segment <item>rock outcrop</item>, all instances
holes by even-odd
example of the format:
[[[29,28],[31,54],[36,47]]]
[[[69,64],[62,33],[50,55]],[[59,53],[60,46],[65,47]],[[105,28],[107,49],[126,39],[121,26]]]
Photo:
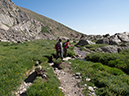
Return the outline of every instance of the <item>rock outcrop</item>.
[[[107,34],[107,35],[104,35],[104,36],[99,36],[99,38],[96,38],[95,36],[91,36],[89,37],[88,35],[87,38],[92,38],[92,39],[89,40],[98,40],[96,41],[96,44],[109,44],[109,45],[119,45],[120,43],[129,43],[129,33],[128,32],[123,32],[123,33],[117,33],[111,36]],[[94,37],[94,39],[92,37]],[[86,38],[86,37],[85,37]],[[86,39],[87,40],[87,39]]]
[[[117,33],[111,36],[108,34],[102,36],[100,35],[95,35],[97,36],[92,35],[86,36],[87,35],[83,35],[82,34],[81,39],[76,45],[83,45],[81,46],[85,45],[98,44],[106,44],[105,46],[97,49],[96,51],[111,53],[118,53],[122,50],[125,49],[129,49],[129,43],[128,45],[129,41],[129,34],[128,32],[124,32],[122,33]],[[93,41],[96,41],[96,43],[92,42]],[[89,40],[93,40],[91,41]]]
[[[104,39],[106,38],[97,40],[97,42],[95,43],[100,44],[109,44],[109,39]]]
[[[118,53],[122,50],[125,49],[129,49],[129,46],[119,46],[107,45],[109,46],[105,46],[97,49],[97,51],[108,53]]]
[[[129,44],[129,34],[128,36],[129,33],[125,32],[123,33],[116,33],[116,34],[121,41],[124,42],[128,42]]]
[[[0,40],[3,41],[11,41],[15,42],[20,41],[38,39],[52,39],[56,40],[56,38],[60,36],[64,36],[70,38],[79,38],[81,37],[81,33],[79,33],[57,22],[44,16],[40,15],[29,10],[15,5],[11,0],[1,0],[0,3],[0,34],[3,34],[1,35],[0,36]]]
[[[75,45],[83,45],[81,46],[86,45],[88,45],[97,44],[89,40],[81,40]]]

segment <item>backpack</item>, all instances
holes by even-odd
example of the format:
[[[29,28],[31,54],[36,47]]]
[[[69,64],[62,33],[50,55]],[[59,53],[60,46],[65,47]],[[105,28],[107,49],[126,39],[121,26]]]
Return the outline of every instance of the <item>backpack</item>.
[[[55,46],[55,49],[60,49],[60,42],[57,42]]]
[[[66,47],[66,42],[64,42],[63,45],[63,47]]]

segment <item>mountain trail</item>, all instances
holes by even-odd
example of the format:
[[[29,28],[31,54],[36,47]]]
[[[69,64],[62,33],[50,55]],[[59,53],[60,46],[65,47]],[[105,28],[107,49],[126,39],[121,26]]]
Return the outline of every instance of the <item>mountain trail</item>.
[[[68,63],[70,64],[68,64],[64,62],[63,62],[59,65],[64,67],[60,69],[59,69],[55,67],[53,67],[54,71],[54,72],[57,76],[58,80],[59,78],[60,83],[60,87],[59,87],[65,95],[66,96],[86,96],[82,93],[82,89],[83,91],[84,87],[80,86],[81,80],[81,78],[76,78],[72,70],[71,69],[71,64],[70,66],[71,62]],[[63,59],[66,60],[70,59],[70,57],[69,57],[65,58]],[[54,66],[54,64],[52,63],[48,63],[52,66]]]

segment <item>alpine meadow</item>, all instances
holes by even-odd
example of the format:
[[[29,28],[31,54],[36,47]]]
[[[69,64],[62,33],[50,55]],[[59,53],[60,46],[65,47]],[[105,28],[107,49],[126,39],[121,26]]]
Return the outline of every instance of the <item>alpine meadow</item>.
[[[0,96],[129,96],[129,32],[117,33],[113,35],[108,34],[102,35],[89,35],[81,33],[66,26],[56,21],[49,18],[36,13],[30,10],[20,7],[16,5],[10,0],[1,0],[0,3]],[[60,55],[65,53],[59,53],[59,58],[57,58],[57,50],[55,48],[56,43],[59,42],[59,38],[62,40],[61,44],[63,45],[64,42],[69,41],[67,44],[67,54],[62,59]],[[64,47],[62,45],[62,49],[64,52]]]

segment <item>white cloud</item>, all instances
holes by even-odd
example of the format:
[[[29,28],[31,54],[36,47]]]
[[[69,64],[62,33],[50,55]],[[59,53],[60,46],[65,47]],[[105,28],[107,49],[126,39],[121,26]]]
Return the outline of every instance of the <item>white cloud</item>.
[[[94,30],[96,27],[93,27]]]

